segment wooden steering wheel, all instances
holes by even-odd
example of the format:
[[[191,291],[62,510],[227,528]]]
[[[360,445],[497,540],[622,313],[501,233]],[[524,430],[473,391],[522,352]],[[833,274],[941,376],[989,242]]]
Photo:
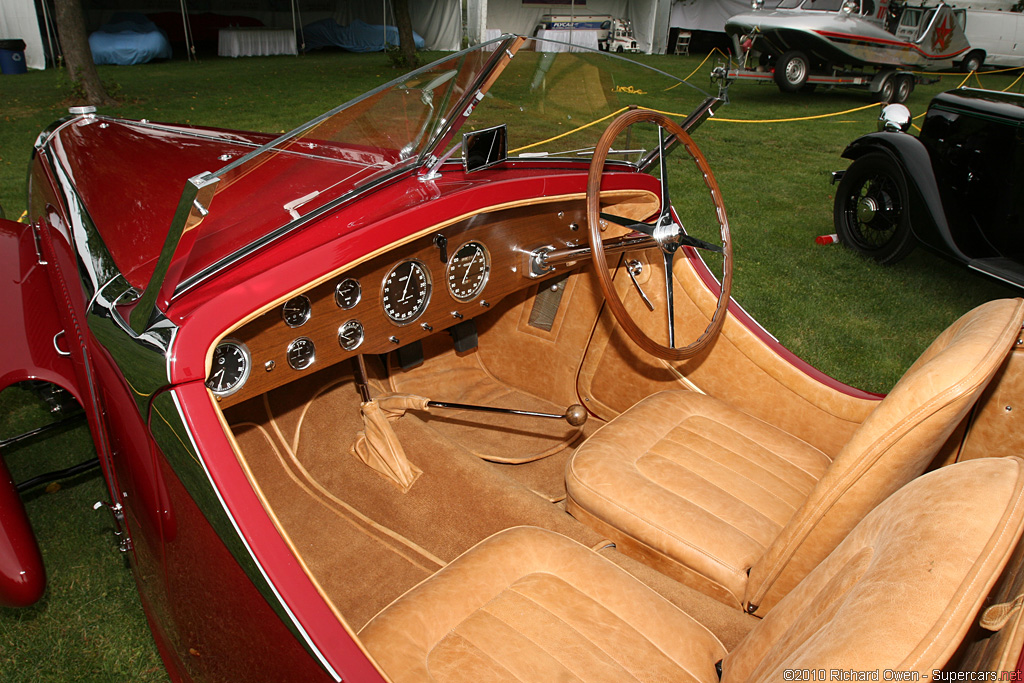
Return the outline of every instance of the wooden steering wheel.
[[[598,142],[589,169],[587,192],[587,213],[591,254],[601,290],[614,316],[629,337],[643,350],[661,359],[677,361],[695,356],[707,347],[721,330],[730,296],[732,280],[731,238],[725,209],[716,180],[704,156],[692,139],[676,122],[659,112],[643,109],[632,109],[619,116],[611,123]],[[638,248],[659,248],[663,256],[665,269],[666,303],[668,319],[668,345],[662,345],[646,334],[636,323],[623,304],[615,288],[607,262],[601,232],[601,222],[612,222],[648,236]],[[637,222],[600,212],[600,191],[605,162],[617,136],[629,127],[640,122],[650,122],[658,125],[661,207],[651,223]],[[721,287],[714,313],[706,329],[696,340],[685,346],[676,346],[673,294],[673,259],[679,247],[688,247],[721,253],[723,257]],[[694,161],[702,174],[710,194],[720,228],[721,246],[712,244],[688,235],[678,220],[670,202],[665,158],[667,145],[664,135],[665,130],[678,141]]]

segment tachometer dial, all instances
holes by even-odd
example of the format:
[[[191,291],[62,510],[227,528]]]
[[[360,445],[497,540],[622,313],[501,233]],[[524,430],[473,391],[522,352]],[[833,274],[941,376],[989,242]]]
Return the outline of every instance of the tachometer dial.
[[[345,322],[339,329],[338,336],[339,345],[346,351],[352,351],[361,345],[364,339],[364,329],[362,324],[357,320],[353,319]]]
[[[361,286],[357,279],[350,278],[346,278],[337,285],[335,291],[335,299],[337,306],[344,310],[349,310],[355,307],[361,299]]]
[[[311,318],[311,304],[309,299],[304,295],[298,295],[287,301],[284,305],[282,311],[282,317],[288,326],[294,328],[298,327],[306,323]]]
[[[251,359],[249,351],[245,344],[239,341],[229,339],[221,342],[215,350],[213,355],[210,375],[206,384],[216,396],[223,397],[229,396],[236,392],[243,386],[249,375],[251,367]]]
[[[388,273],[383,282],[381,299],[384,312],[393,323],[400,326],[410,324],[424,312],[430,300],[432,285],[429,271],[423,263],[417,260],[407,260],[397,265]]]
[[[314,342],[307,337],[300,337],[290,343],[287,350],[287,360],[290,366],[296,370],[302,370],[307,368],[314,363],[316,356],[316,352]]]
[[[488,250],[482,243],[475,241],[470,241],[459,247],[454,253],[449,261],[446,272],[447,286],[452,297],[459,301],[469,301],[475,298],[481,293],[487,282],[490,268],[490,259]]]

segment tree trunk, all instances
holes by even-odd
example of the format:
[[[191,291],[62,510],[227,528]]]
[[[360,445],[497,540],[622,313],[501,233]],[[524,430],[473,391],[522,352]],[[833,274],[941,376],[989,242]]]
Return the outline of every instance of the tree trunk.
[[[399,34],[400,48],[402,54],[403,66],[411,69],[418,66],[418,60],[413,32],[408,0],[393,0],[393,9]]]
[[[79,89],[87,104],[109,106],[116,105],[117,101],[109,96],[99,78],[92,56],[86,33],[84,18],[80,0],[55,0],[55,20],[69,78],[74,86]]]

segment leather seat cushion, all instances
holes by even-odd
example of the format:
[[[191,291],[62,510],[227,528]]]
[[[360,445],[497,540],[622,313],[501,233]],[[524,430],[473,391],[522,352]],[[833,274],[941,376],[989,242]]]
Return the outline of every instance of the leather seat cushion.
[[[741,604],[749,570],[805,500],[830,463],[828,456],[805,442],[714,398],[688,391],[666,391],[647,397],[594,434],[578,449],[566,469],[567,503],[570,512],[595,525],[630,552],[633,539],[663,559],[659,568],[727,602]]]
[[[604,558],[564,537],[538,528],[519,527],[491,536],[383,610],[360,631],[361,642],[393,681],[613,681],[652,680],[718,682],[715,664],[726,654],[723,645],[700,624]]]
[[[767,683],[783,680],[785,670],[821,669],[918,671],[926,681],[933,670],[943,667],[959,646],[1015,549],[1024,525],[1024,461],[1015,457],[980,459],[952,465],[919,477],[880,504],[734,648],[724,661],[722,683]]]

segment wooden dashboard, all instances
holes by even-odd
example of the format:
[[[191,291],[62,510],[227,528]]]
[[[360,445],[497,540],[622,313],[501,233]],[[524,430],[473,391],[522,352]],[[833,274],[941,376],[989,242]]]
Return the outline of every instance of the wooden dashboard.
[[[537,248],[579,246],[588,243],[584,196],[537,199],[531,203],[486,211],[442,228],[422,231],[415,239],[361,263],[340,270],[307,289],[269,307],[222,338],[213,354],[207,385],[223,408],[259,395],[298,378],[360,354],[384,354],[483,313],[507,295],[565,271],[588,264],[590,260],[531,275],[528,254]],[[646,191],[619,191],[602,196],[603,210],[640,221],[657,211],[657,197]]]

